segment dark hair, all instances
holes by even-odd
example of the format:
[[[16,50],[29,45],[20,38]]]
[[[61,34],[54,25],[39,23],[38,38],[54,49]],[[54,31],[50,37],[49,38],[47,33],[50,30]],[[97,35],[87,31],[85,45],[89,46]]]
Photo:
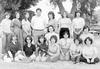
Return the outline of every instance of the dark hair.
[[[31,41],[32,43],[32,36],[28,35],[25,39],[26,44],[27,43],[27,39],[28,37]]]
[[[63,14],[64,15],[65,12],[66,14],[66,18],[68,18],[68,12],[66,11],[64,11],[62,15],[61,13],[62,18],[64,18]]]
[[[46,39],[44,35],[40,35],[38,38],[38,42],[41,43],[40,40],[42,37],[44,39],[44,43],[46,43]]]
[[[48,16],[51,15],[53,16],[53,19],[55,19],[55,15],[53,11],[49,11]],[[49,20],[50,20],[50,19],[49,18]]]
[[[80,45],[82,43],[82,39],[78,38],[74,39],[74,44],[76,40],[78,40]]]
[[[70,38],[70,33],[68,28],[67,30],[63,32],[63,37],[64,39],[64,35],[67,33],[68,34],[68,38]]]
[[[55,35],[53,35],[50,37],[50,42],[51,40],[51,39],[55,39],[55,44],[57,41],[57,36]]]
[[[77,17],[77,13],[80,13],[80,17],[82,13],[80,12],[82,11],[76,11],[75,14],[74,18],[75,17]]]
[[[53,29],[54,32],[55,30],[55,29],[53,25],[49,25],[47,28],[47,31],[50,32],[49,29],[51,26]]]
[[[91,45],[93,43],[93,39],[92,39],[89,37],[87,37],[84,41],[85,44],[88,44],[86,42],[87,40],[91,41]]]
[[[86,29],[88,29],[89,32],[90,30],[91,29],[87,26],[84,26],[83,31]]]
[[[42,12],[41,8],[37,8],[36,11],[37,13],[38,10]]]

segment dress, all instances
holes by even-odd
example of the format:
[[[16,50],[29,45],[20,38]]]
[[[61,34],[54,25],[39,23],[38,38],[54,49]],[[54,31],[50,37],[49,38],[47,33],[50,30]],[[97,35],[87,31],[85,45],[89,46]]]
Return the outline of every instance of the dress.
[[[20,43],[22,49],[23,47],[23,40],[22,29],[22,25],[19,19],[13,19],[11,25],[12,32],[16,35],[17,35],[18,39],[19,44]]]

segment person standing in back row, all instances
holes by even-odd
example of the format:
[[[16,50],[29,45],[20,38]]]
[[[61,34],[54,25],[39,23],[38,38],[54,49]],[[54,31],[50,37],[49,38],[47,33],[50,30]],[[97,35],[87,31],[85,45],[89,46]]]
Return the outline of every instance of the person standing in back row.
[[[33,31],[32,30],[35,41],[36,44],[38,37],[39,36],[44,34],[45,26],[46,28],[46,23],[44,19],[41,14],[42,14],[42,10],[39,8],[37,8],[36,11],[36,15],[32,17],[31,24]]]

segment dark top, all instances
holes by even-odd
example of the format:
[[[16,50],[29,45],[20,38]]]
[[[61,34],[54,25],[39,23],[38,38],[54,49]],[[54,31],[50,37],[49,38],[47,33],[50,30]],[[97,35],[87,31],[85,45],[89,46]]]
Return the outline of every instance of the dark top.
[[[20,49],[21,51],[21,47],[19,43],[17,41],[14,45],[12,42],[8,44],[10,45],[7,46],[7,52],[10,51],[11,51],[11,52],[14,58],[15,56],[15,55]]]
[[[26,43],[23,47],[23,51],[24,51],[26,56],[29,57],[33,54],[33,51],[34,53],[36,49],[35,45],[31,44],[31,46],[29,48]]]
[[[45,42],[44,44],[39,43],[37,46],[39,47],[38,52],[41,51],[39,52],[43,52],[47,54],[48,50],[48,46]]]

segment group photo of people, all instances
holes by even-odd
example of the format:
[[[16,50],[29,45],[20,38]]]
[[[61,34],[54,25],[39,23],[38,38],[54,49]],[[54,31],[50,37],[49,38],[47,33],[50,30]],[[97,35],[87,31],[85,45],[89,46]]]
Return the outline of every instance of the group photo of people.
[[[97,54],[98,54],[98,51],[95,45],[94,40],[95,42],[95,37],[93,33],[91,33],[90,24],[93,22],[97,22],[92,19],[94,19],[93,12],[94,12],[89,2],[87,3],[86,4],[84,8],[83,9],[83,5],[80,2],[80,0],[76,0],[76,5],[72,7],[73,12],[71,13],[65,11],[61,14],[62,13],[58,13],[60,16],[60,18],[56,19],[56,16],[54,11],[50,11],[44,15],[48,15],[47,16],[46,20],[44,17],[42,14],[44,12],[41,7],[36,8],[34,16],[30,15],[29,11],[27,10],[26,9],[23,13],[23,18],[20,17],[22,16],[20,12],[21,11],[14,11],[14,13],[13,14],[10,12],[5,12],[5,16],[3,20],[1,21],[0,26],[0,60],[4,61],[5,62],[46,62],[51,62],[64,61],[68,62],[70,61],[75,64],[79,63],[94,64],[98,63],[100,58],[99,57]],[[11,18],[12,16],[13,15],[13,18]],[[76,6],[76,10],[75,8]]]

